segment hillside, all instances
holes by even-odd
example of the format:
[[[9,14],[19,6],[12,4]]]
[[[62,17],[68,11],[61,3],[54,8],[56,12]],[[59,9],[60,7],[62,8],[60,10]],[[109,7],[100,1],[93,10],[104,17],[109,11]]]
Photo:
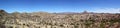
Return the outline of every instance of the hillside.
[[[42,12],[28,13],[17,13],[19,12],[13,13],[8,13],[3,10],[0,10],[0,28],[120,28],[120,14],[119,13],[115,14],[107,13],[91,13],[89,12],[77,13],[73,14],[75,13],[52,13]]]

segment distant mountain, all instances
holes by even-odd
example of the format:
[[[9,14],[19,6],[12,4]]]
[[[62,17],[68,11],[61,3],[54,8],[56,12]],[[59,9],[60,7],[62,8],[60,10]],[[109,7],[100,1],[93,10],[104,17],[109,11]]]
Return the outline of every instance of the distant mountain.
[[[63,12],[59,13],[52,13],[55,14],[79,14],[81,13],[73,12]]]

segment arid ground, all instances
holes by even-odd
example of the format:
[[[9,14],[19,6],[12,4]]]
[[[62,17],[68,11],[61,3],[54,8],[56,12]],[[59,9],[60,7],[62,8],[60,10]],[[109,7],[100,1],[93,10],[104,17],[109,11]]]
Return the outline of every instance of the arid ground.
[[[55,13],[41,12],[26,13],[13,12],[15,13],[7,13],[6,11],[2,10],[0,10],[0,28],[120,28],[120,13],[97,13],[89,12],[75,13],[68,13],[70,12],[66,13]]]

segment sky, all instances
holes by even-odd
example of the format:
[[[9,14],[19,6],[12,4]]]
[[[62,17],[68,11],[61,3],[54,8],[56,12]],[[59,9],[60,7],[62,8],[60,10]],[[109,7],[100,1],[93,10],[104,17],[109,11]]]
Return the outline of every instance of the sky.
[[[0,0],[0,9],[2,9],[9,13],[16,12],[40,12],[41,11],[53,13],[56,12],[82,12],[86,10],[86,11],[90,12],[103,13],[120,13],[120,0]]]

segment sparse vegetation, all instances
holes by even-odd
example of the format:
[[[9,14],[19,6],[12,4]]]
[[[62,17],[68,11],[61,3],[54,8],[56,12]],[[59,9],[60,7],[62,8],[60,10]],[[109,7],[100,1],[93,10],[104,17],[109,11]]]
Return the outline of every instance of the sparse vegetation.
[[[2,27],[3,28],[120,28],[119,25],[120,27],[119,23],[120,25],[120,14],[107,14],[103,13],[105,14],[97,13],[87,13],[89,12],[74,14],[66,14],[62,13],[64,14],[49,13],[45,12],[46,13],[42,12],[30,13],[21,13],[17,12],[9,14],[2,10],[1,12],[0,10],[0,28]]]

